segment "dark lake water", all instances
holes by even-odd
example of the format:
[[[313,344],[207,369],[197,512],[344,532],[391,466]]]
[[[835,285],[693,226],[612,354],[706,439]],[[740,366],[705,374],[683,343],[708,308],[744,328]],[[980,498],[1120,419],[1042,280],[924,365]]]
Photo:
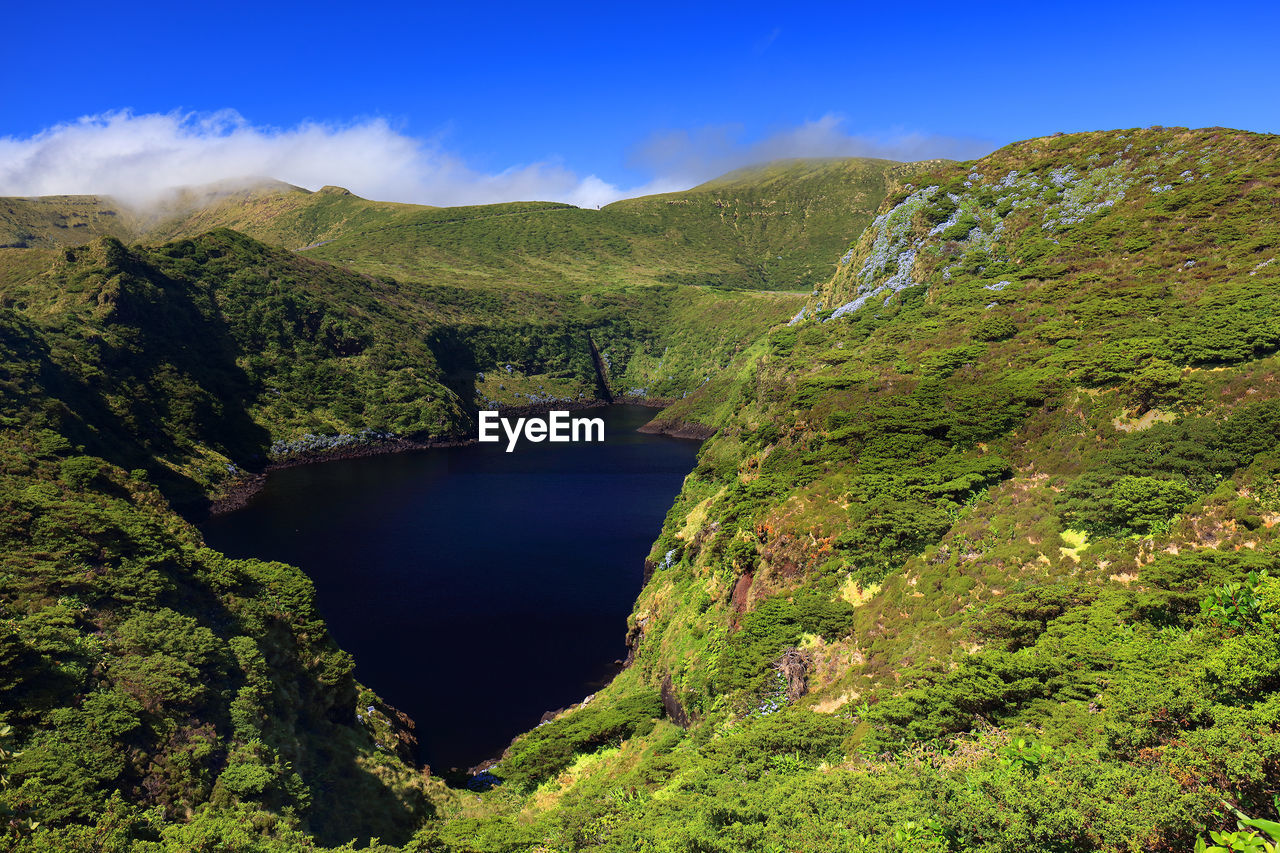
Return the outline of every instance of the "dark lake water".
[[[420,758],[439,770],[472,765],[500,752],[513,736],[536,725],[543,713],[578,701],[611,678],[625,652],[625,619],[642,584],[643,561],[684,478],[694,465],[699,442],[635,433],[656,411],[636,406],[609,406],[574,414],[605,418],[604,444],[521,443],[509,454],[504,444],[432,449],[316,464],[277,471],[247,508],[211,520],[202,527],[208,545],[233,556],[278,560],[300,566],[315,582],[319,607],[337,643],[356,657],[357,678],[416,720]]]

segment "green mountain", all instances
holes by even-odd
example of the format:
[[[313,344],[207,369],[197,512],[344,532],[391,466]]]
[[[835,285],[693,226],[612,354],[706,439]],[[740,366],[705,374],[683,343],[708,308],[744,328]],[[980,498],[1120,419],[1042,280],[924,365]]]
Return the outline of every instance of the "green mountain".
[[[1148,129],[1037,138],[962,164],[789,163],[741,172],[681,194],[621,202],[596,212],[535,203],[448,210],[380,208],[349,196],[275,188],[199,215],[242,230],[171,231],[169,244],[0,250],[0,384],[4,389],[0,719],[13,727],[0,770],[14,849],[303,850],[369,836],[416,851],[638,850],[1111,851],[1190,849],[1209,831],[1264,830],[1280,817],[1280,320],[1280,141],[1234,130]],[[351,673],[312,610],[310,584],[295,568],[219,556],[172,509],[281,453],[397,437],[461,436],[476,404],[584,400],[625,391],[673,400],[651,428],[713,432],[667,517],[630,623],[631,663],[597,698],[520,737],[491,771],[502,783],[487,791],[457,791],[416,773],[402,758],[408,731]]]
[[[108,235],[148,245],[192,239],[222,228],[388,281],[424,312],[410,321],[427,336],[444,381],[465,406],[541,404],[551,400],[578,402],[606,394],[665,400],[681,398],[709,379],[782,313],[794,312],[810,288],[830,275],[833,255],[861,232],[896,177],[931,165],[855,159],[786,161],[733,174],[686,192],[628,200],[596,211],[549,203],[521,203],[455,208],[436,208],[366,201],[333,186],[314,193],[277,182],[245,182],[187,190],[127,219],[132,227]],[[0,279],[19,295],[33,277],[39,290],[56,279],[31,252],[1,252]],[[389,430],[387,422],[334,417],[331,412],[297,420],[277,440],[298,439],[308,431]],[[31,216],[18,228],[32,247],[69,246],[65,231]],[[82,204],[123,211],[114,201],[83,197]],[[609,375],[599,377],[590,350],[594,341]],[[42,200],[11,199],[14,211],[26,211]]]
[[[448,208],[367,201],[335,186],[312,192],[275,181],[245,181],[183,190],[141,209],[96,196],[0,199],[3,245],[36,248],[74,246],[100,236],[150,243],[166,242],[228,227],[267,243],[398,279],[429,280],[443,277],[463,286],[538,289],[644,281],[727,285],[768,289],[807,289],[829,277],[834,253],[858,235],[875,211],[893,177],[925,165],[861,159],[781,161],[736,172],[684,192],[626,200],[593,212],[558,203],[531,202]]]
[[[450,276],[451,280],[476,286],[583,288],[643,281],[805,291],[830,276],[833,253],[859,233],[872,216],[895,173],[916,168],[886,161],[846,160],[787,161],[737,173],[686,191],[617,202],[597,211],[556,204],[526,203],[415,211],[376,225],[356,228],[311,251],[318,257],[401,278]]]
[[[306,243],[296,241],[296,231],[309,228],[321,234],[352,216],[351,205],[340,205],[335,213],[327,215],[323,198],[350,196],[346,191],[327,187],[316,194],[272,179],[250,178],[175,190],[144,204],[97,195],[0,198],[0,248],[50,248],[73,247],[107,235],[124,241],[163,242],[174,237],[191,236],[221,227],[234,227],[244,231],[257,225],[271,242],[297,249]],[[360,207],[382,212],[406,206],[361,201]],[[316,208],[300,215],[298,210]]]
[[[138,233],[141,227],[138,214],[128,208],[109,199],[91,196],[53,196],[29,198],[0,197],[0,248],[50,248],[79,245],[95,238],[106,236],[127,239]]]

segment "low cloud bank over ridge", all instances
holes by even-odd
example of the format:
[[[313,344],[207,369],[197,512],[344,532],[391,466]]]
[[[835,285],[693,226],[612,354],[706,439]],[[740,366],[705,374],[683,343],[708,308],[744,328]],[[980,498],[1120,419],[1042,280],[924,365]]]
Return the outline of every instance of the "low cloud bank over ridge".
[[[167,190],[253,176],[270,177],[313,190],[327,184],[341,185],[366,198],[437,205],[478,204],[519,200],[551,200],[592,207],[626,197],[684,189],[732,169],[767,160],[792,157],[864,156],[908,160],[936,157],[969,158],[991,151],[993,143],[909,133],[877,137],[846,133],[843,120],[833,114],[755,141],[743,141],[741,128],[717,127],[659,133],[637,146],[630,164],[655,176],[641,186],[622,187],[554,162],[535,162],[492,173],[471,169],[460,155],[443,147],[438,140],[417,138],[398,131],[382,118],[342,125],[307,122],[286,130],[255,126],[231,109],[209,114],[175,112],[160,114],[107,113],[60,124],[26,138],[0,137],[0,195],[102,194],[140,205],[162,198]]]
[[[693,131],[677,130],[654,134],[633,153],[632,164],[664,176],[667,181],[687,185],[707,180],[731,170],[757,163],[792,158],[860,157],[907,161],[937,158],[965,160],[983,156],[998,147],[995,143],[985,140],[941,136],[917,132],[899,131],[886,134],[860,134],[847,132],[845,119],[834,113],[756,140],[743,140],[743,128],[734,125],[704,127]]]

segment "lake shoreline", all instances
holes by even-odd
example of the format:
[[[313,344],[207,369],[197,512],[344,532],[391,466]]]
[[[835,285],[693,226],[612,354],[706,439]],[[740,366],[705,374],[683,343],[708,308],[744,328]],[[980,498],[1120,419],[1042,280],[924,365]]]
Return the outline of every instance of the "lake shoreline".
[[[209,497],[207,505],[192,520],[198,523],[244,508],[263,488],[269,475],[276,471],[307,465],[425,449],[469,446],[477,443],[476,438],[427,438],[398,437],[369,443],[298,453],[269,462],[262,471],[242,475],[228,482],[218,495]],[[641,397],[623,397],[608,401],[560,401],[552,403],[507,407],[497,410],[506,416],[521,417],[544,415],[554,410],[576,411],[620,405],[631,405],[661,409],[671,404],[671,400]],[[649,434],[666,434],[676,438],[703,439],[711,435],[662,429],[648,430],[646,424],[637,431]]]

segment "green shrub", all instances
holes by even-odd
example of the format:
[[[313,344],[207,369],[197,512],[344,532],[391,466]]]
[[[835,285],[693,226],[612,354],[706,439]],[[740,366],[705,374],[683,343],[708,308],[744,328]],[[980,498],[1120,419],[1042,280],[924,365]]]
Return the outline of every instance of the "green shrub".
[[[1201,612],[1210,619],[1226,627],[1236,630],[1246,630],[1260,622],[1262,615],[1262,602],[1257,593],[1258,589],[1268,578],[1268,572],[1264,569],[1261,573],[1251,572],[1243,582],[1229,583],[1211,589],[1201,603]]]
[[[924,208],[921,214],[925,222],[931,226],[936,226],[947,220],[957,208],[957,204],[946,193],[939,193],[931,205]]]
[[[971,619],[973,630],[983,640],[1000,642],[1006,651],[1014,651],[1034,644],[1050,623],[1071,608],[1086,603],[1096,598],[1097,592],[1081,585],[1073,584],[1051,584],[1012,592],[990,602],[982,612]]]
[[[1000,341],[1013,337],[1017,332],[1017,328],[1013,321],[1006,317],[995,316],[982,319],[975,324],[973,334],[975,339],[983,341]]]
[[[59,464],[62,478],[69,488],[79,491],[86,488],[94,480],[98,477],[102,470],[102,461],[94,457],[78,456],[65,459]]]
[[[614,746],[630,736],[647,734],[653,728],[654,720],[662,714],[662,701],[657,691],[647,691],[617,700],[612,704],[591,704],[538,727],[518,740],[494,772],[516,788],[527,790],[556,775],[570,765],[578,754],[593,752],[606,746]]]
[[[796,645],[804,634],[815,634],[833,641],[844,636],[852,629],[854,609],[842,599],[832,600],[812,590],[804,590],[793,597],[775,596],[764,600],[742,617],[740,628],[730,636],[719,658],[717,669],[717,687],[722,692],[760,689],[771,673],[770,665],[786,647]]]
[[[941,232],[940,237],[943,240],[952,241],[965,239],[973,228],[979,224],[976,219],[971,213],[963,213],[954,224]]]

